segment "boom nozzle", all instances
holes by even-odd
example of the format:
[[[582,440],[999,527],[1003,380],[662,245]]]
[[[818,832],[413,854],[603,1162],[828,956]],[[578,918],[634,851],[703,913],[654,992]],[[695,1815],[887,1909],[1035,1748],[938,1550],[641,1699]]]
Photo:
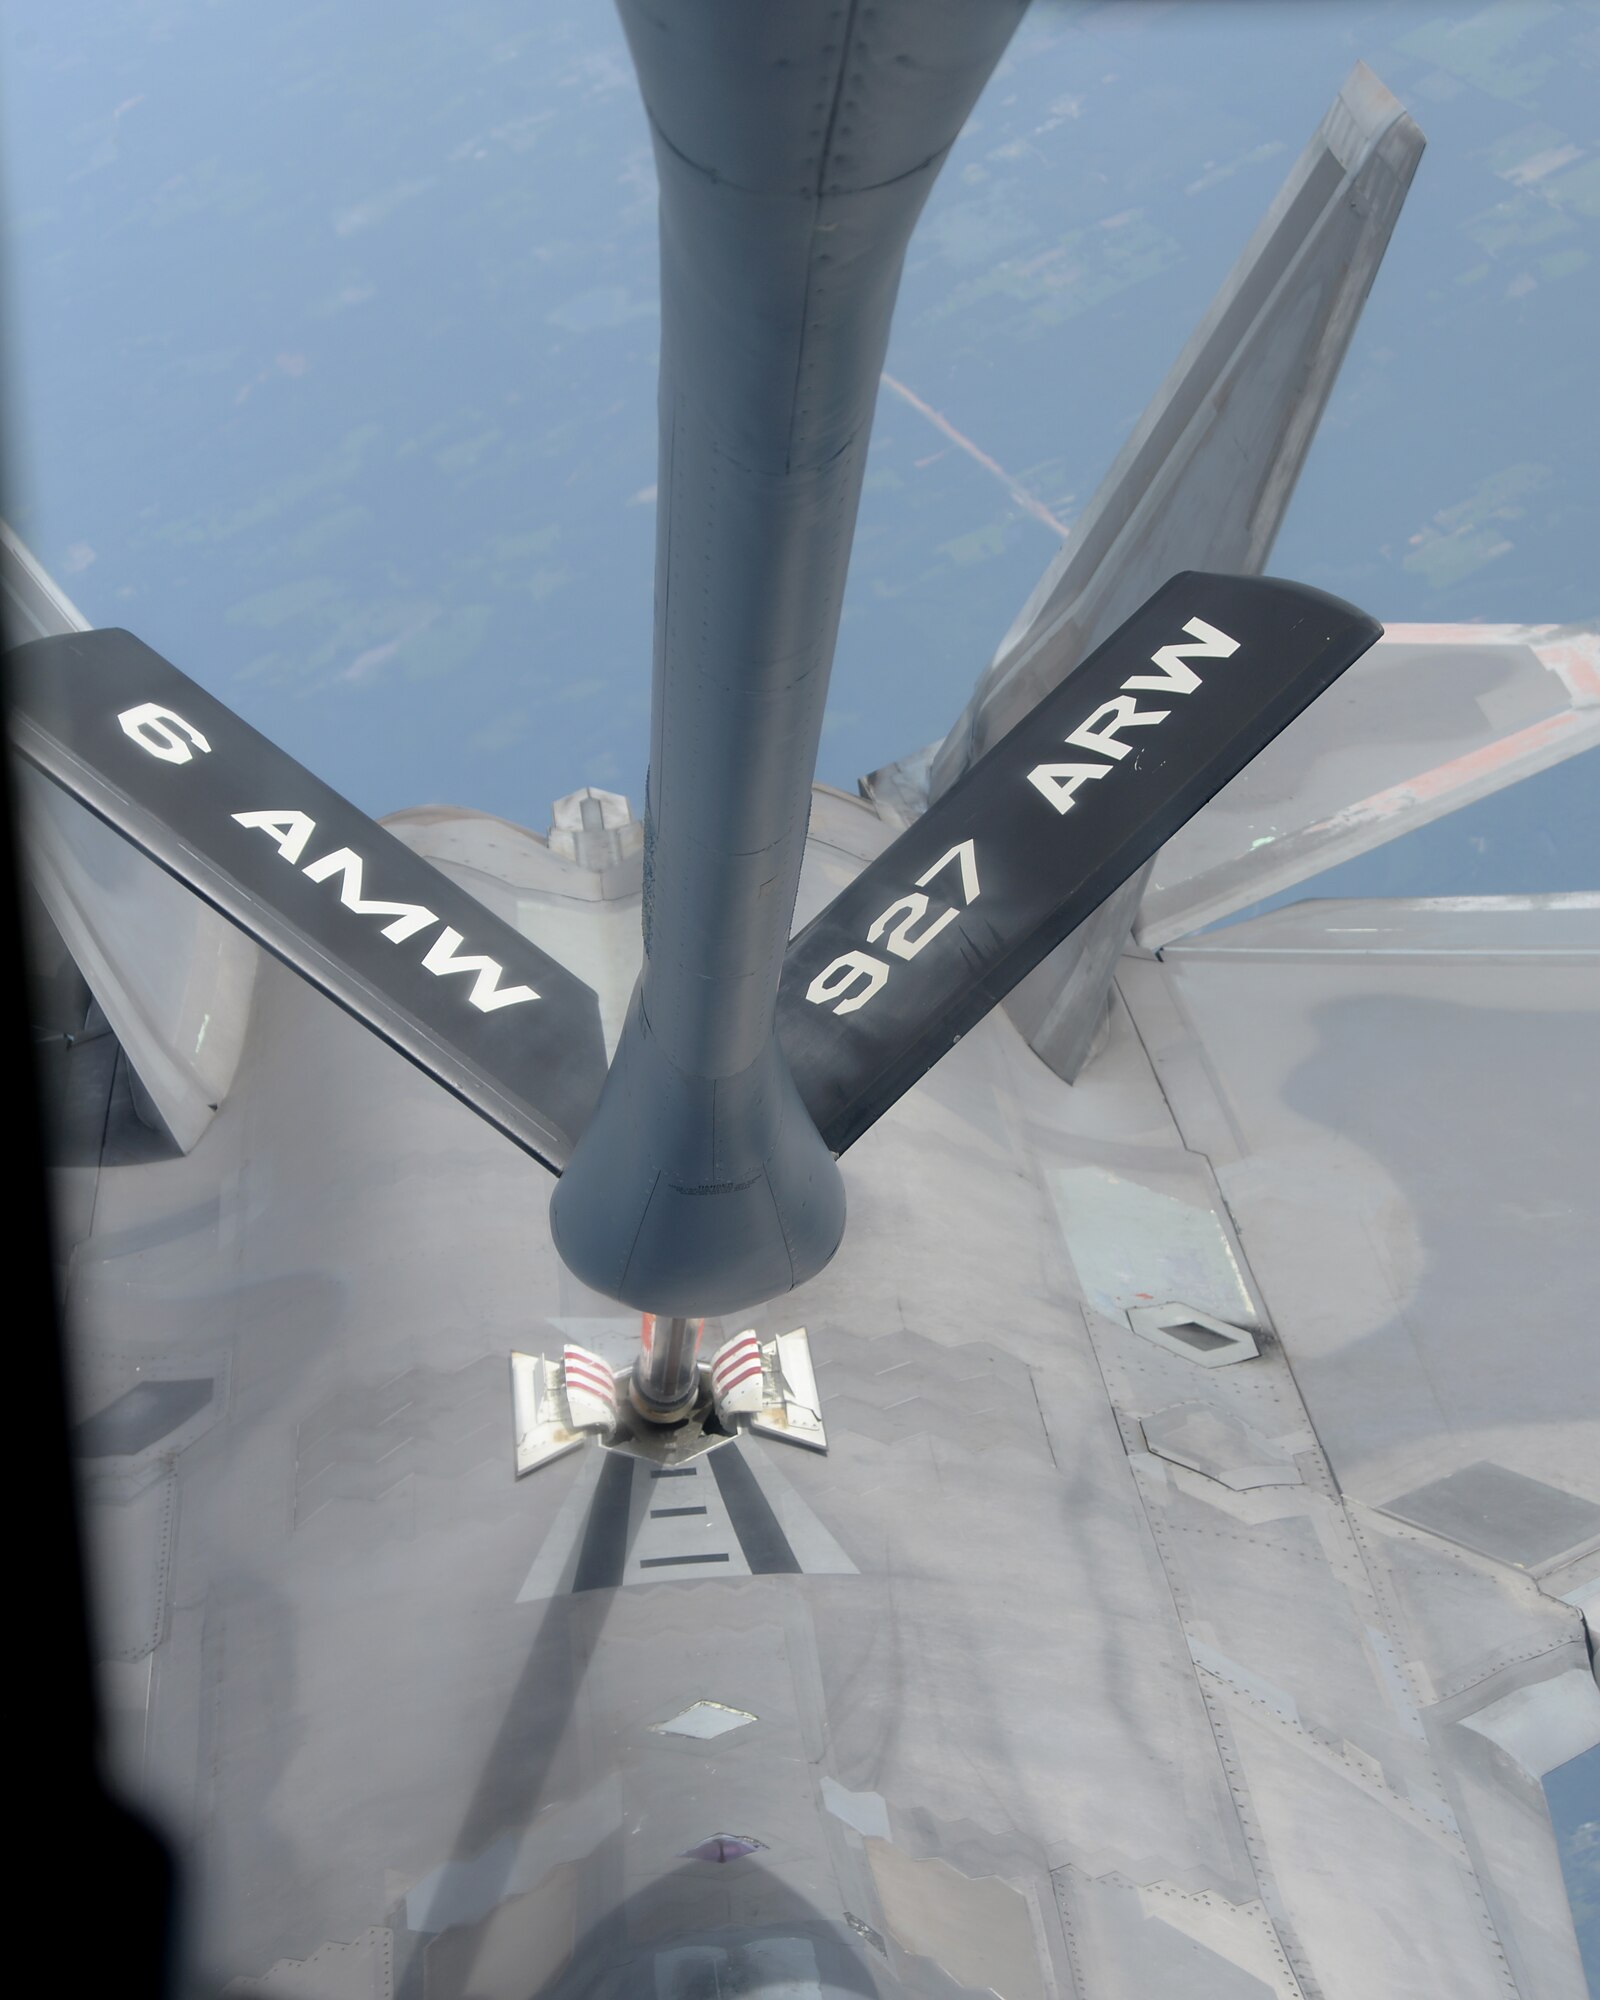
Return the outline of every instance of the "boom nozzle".
[[[641,1346],[629,1380],[629,1402],[637,1417],[654,1425],[669,1425],[683,1421],[693,1410],[701,1392],[697,1360],[705,1321],[684,1316],[660,1317],[647,1313],[642,1316]]]

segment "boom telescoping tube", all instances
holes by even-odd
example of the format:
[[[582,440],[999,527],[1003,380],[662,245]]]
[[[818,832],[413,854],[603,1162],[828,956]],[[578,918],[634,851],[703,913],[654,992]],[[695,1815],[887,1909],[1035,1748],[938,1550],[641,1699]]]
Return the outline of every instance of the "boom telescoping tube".
[[[660,451],[651,752],[645,807],[644,967],[598,1108],[552,1198],[551,1227],[562,1259],[591,1288],[651,1313],[680,1317],[737,1311],[792,1289],[827,1263],[843,1234],[845,1195],[836,1163],[804,1110],[774,1034],[776,995],[806,840],[810,793],[875,402],[906,244],[938,170],[1023,12],[1023,0],[797,0],[778,8],[738,0],[619,1],[652,127],[660,185],[661,277]]]

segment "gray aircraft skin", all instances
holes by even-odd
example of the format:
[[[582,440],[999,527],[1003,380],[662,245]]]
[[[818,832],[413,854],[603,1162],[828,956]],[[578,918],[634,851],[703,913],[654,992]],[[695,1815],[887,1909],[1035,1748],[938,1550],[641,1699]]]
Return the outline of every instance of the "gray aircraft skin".
[[[1174,572],[1260,573],[1420,156],[1421,134],[1376,78],[1357,67],[946,739],[838,793],[810,779],[898,260],[934,174],[1021,10],[969,0],[759,9],[623,2],[663,181],[662,479],[651,772],[644,819],[594,789],[558,802],[549,835],[446,806],[394,814],[387,831],[593,988],[612,1071],[557,1189],[535,1160],[45,779],[23,767],[58,1224],[112,1773],[172,1834],[188,1871],[190,1990],[342,2000],[1002,1995],[1002,2000],[1582,1999],[1585,1981],[1540,1777],[1600,1742],[1600,1434],[1591,1316],[1600,906],[1592,895],[1300,903],[1211,932],[1205,926],[1600,739],[1600,636],[1555,628],[1393,628],[835,1162],[797,1100],[773,1026],[786,944]],[[516,1479],[508,1357],[582,1347],[621,1373],[639,1348],[639,1309],[713,1313],[704,1341],[808,1332],[827,1451],[751,1432],[681,1462],[586,1443]],[[84,629],[71,603],[8,533],[0,573],[17,638]],[[686,1217],[693,1185],[731,1190],[715,1228]],[[737,1201],[756,1176],[772,1189],[764,1230]],[[849,274],[826,306],[818,273],[836,243]]]

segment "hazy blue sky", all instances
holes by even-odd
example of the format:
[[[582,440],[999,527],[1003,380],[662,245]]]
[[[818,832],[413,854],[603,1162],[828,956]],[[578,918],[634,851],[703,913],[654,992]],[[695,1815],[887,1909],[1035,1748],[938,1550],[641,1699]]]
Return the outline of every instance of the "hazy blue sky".
[[[447,10],[409,0],[306,0],[267,8],[187,0],[10,0],[3,45],[10,514],[93,620],[127,623],[370,811],[443,798],[544,826],[553,795],[592,781],[640,794],[648,696],[657,336],[653,174],[643,119],[614,13],[599,0],[480,0]],[[1576,620],[1598,607],[1594,327],[1600,323],[1600,16],[1543,1],[1443,11],[1425,4],[1163,5],[1037,6],[956,149],[912,245],[889,369],[1066,526],[1081,508],[1357,56],[1409,103],[1431,143],[1272,564],[1396,619]],[[886,395],[879,414],[819,774],[838,784],[943,732],[1057,543],[1054,530],[906,402]]]

